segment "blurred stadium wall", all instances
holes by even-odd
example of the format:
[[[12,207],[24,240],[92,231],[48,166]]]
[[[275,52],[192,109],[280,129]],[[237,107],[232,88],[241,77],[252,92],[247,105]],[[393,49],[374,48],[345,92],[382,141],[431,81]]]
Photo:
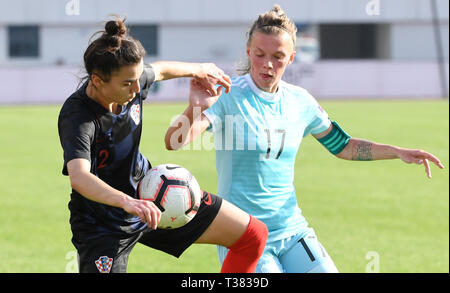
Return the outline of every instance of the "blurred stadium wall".
[[[230,75],[236,75],[236,64],[245,57],[246,32],[257,15],[271,9],[274,4],[279,4],[297,24],[299,29],[296,61],[288,69],[284,79],[306,88],[319,99],[330,98],[448,98],[449,50],[449,0],[226,0],[16,0],[0,0],[0,104],[43,103],[62,103],[76,88],[80,77],[84,76],[82,68],[82,56],[92,34],[103,28],[105,20],[112,14],[126,16],[131,34],[140,40],[147,49],[146,61],[171,60],[202,62],[213,62],[224,68]],[[153,100],[187,99],[188,82],[185,78],[161,83],[153,88]]]

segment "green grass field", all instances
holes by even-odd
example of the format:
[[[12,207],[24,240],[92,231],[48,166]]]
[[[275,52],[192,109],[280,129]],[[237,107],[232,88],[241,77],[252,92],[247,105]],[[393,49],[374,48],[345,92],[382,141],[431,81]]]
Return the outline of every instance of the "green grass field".
[[[433,179],[427,180],[423,166],[405,164],[399,160],[368,162],[350,162],[334,158],[311,136],[302,142],[295,166],[295,183],[300,206],[305,216],[341,272],[363,273],[373,260],[372,255],[378,255],[380,273],[449,272],[449,172],[432,166]],[[0,107],[0,273],[15,272],[64,272],[73,269],[75,251],[70,241],[69,211],[67,207],[70,190],[69,179],[61,174],[62,154],[57,132],[57,118],[60,106],[30,106],[26,107]],[[321,101],[322,105],[334,120],[353,136],[411,148],[421,148],[438,156],[445,166],[449,168],[449,101]],[[171,118],[184,110],[185,103],[146,105],[144,109],[144,129],[140,150],[151,160],[153,165],[172,162],[182,165],[193,172],[203,188],[212,192],[217,190],[214,151],[186,151],[170,152],[165,150],[163,138]],[[214,245],[194,245],[179,259],[138,244],[130,255],[128,272],[204,272],[216,272],[220,270]]]

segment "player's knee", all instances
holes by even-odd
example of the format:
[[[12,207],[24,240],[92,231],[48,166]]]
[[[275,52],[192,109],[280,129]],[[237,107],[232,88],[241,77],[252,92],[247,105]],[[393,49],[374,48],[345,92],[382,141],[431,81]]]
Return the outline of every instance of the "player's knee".
[[[239,240],[229,248],[232,251],[238,253],[244,253],[250,258],[259,258],[262,254],[264,250],[268,236],[268,230],[266,225],[261,221],[251,216],[250,221],[246,230]]]
[[[268,236],[268,229],[266,225],[261,221],[255,218],[254,217],[252,222],[255,227],[254,228],[257,232],[254,238],[255,244],[255,252],[257,252],[258,259],[261,256],[264,250]]]

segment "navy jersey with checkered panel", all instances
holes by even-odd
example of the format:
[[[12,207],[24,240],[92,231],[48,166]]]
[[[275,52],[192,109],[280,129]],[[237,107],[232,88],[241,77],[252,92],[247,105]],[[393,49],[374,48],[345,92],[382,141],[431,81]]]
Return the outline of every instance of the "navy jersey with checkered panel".
[[[106,183],[132,197],[137,199],[137,186],[139,181],[152,166],[145,156],[141,154],[139,150],[142,128],[143,101],[146,97],[149,89],[155,78],[154,72],[151,66],[146,65],[140,80],[141,90],[130,103],[124,106],[119,114],[113,114],[91,99],[86,94],[87,82],[66,100],[60,112],[58,123],[60,139],[64,154],[63,174],[68,175],[67,164],[71,159],[82,158],[89,160],[91,164],[91,172]],[[92,201],[79,194],[76,190],[72,190],[69,206],[71,214],[70,220],[75,242],[78,238],[87,239],[96,237],[106,234],[132,234],[143,230],[147,226],[137,217],[127,213],[122,209]]]

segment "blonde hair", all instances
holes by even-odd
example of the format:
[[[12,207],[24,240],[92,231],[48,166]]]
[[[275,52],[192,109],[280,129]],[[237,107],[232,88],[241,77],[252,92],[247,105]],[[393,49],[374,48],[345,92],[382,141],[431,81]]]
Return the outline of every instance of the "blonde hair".
[[[257,20],[253,24],[247,34],[247,46],[249,46],[251,42],[254,32],[259,32],[270,35],[277,35],[284,31],[289,34],[292,40],[294,49],[296,44],[296,40],[297,28],[294,22],[286,16],[285,12],[282,10],[280,6],[276,4],[271,10],[259,15]],[[251,65],[247,57],[242,64],[238,66],[237,72],[242,75],[249,73]]]

